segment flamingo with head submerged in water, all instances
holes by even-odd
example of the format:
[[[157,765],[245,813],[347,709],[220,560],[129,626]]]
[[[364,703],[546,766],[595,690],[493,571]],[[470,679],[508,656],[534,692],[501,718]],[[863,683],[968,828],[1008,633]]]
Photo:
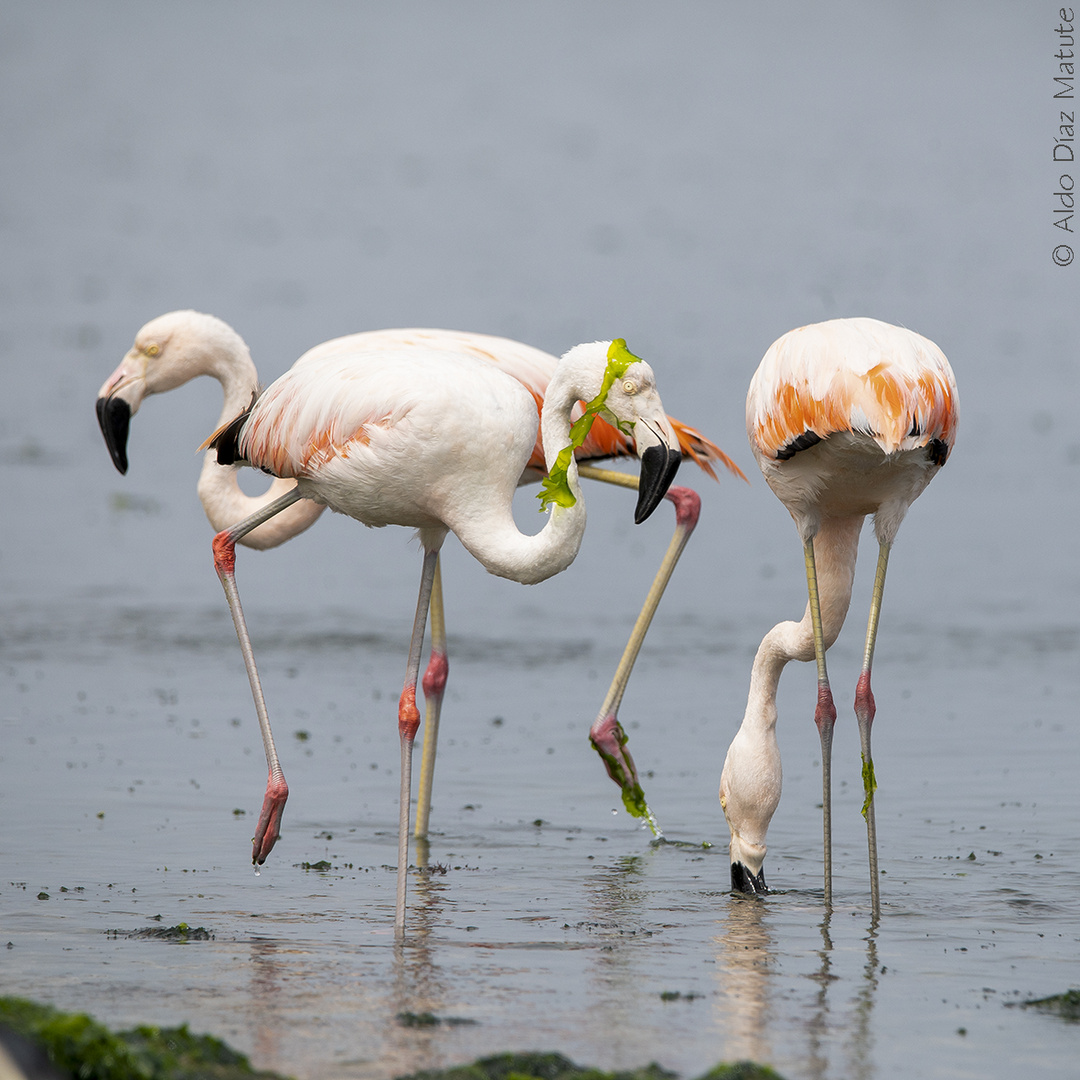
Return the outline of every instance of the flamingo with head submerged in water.
[[[850,602],[859,536],[865,517],[873,514],[879,554],[855,707],[861,742],[873,912],[880,910],[874,801],[876,783],[869,736],[876,709],[870,679],[889,552],[908,508],[945,463],[956,438],[958,398],[953,371],[936,344],[911,331],[868,318],[833,320],[791,331],[770,346],[751,382],[745,409],[750,446],[769,485],[790,512],[803,543],[809,599],[801,622],[781,622],[764,637],[755,657],[746,714],[725,758],[719,796],[731,832],[730,859],[733,889],[755,894],[766,892],[763,865],[767,828],[781,796],[781,762],[776,737],[776,692],[782,670],[789,660],[816,660],[818,677],[817,725],[822,747],[825,903],[832,904],[831,803],[831,746],[836,715],[824,656],[841,629]]]

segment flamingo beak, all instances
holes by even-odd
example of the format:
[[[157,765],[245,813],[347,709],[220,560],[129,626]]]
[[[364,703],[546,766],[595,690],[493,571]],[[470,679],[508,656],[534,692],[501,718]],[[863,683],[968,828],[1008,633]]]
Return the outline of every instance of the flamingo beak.
[[[755,875],[741,862],[732,862],[730,867],[731,873],[732,891],[756,896],[765,895],[768,891],[765,881],[763,868]]]
[[[137,410],[147,392],[145,370],[146,358],[133,348],[99,390],[96,406],[98,422],[114,464],[121,474],[127,474],[128,461],[126,448],[131,418]]]
[[[639,498],[635,509],[634,524],[639,524],[646,520],[661,502],[674,479],[682,458],[677,438],[667,419],[664,415],[661,424],[641,419],[635,425],[635,440],[639,448],[640,460]]]
[[[96,408],[98,422],[114,464],[121,474],[126,474],[128,467],[128,461],[126,449],[132,407],[122,398],[113,396],[104,396],[97,399]]]

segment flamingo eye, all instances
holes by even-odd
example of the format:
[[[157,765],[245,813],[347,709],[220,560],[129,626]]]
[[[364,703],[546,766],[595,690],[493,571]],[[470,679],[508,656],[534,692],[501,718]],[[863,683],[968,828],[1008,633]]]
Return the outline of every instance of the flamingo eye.
[[[151,342],[144,347],[142,351],[148,356],[153,357],[159,354],[160,350],[160,347],[157,343]]]
[[[633,395],[637,393],[638,388],[635,382],[631,378],[623,381],[623,391],[628,395]]]

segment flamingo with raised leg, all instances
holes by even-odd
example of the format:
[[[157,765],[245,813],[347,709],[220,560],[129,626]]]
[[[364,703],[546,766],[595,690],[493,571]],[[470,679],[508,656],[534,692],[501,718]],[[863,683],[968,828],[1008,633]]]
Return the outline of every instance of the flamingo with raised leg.
[[[198,375],[213,376],[223,385],[224,401],[219,425],[234,417],[259,389],[258,377],[249,350],[239,334],[217,317],[192,311],[177,311],[155,318],[139,330],[132,348],[99,390],[96,413],[112,459],[120,473],[128,471],[127,443],[131,419],[147,396],[177,388]],[[635,659],[666,584],[697,521],[699,498],[689,488],[671,487],[666,496],[676,506],[676,529],[589,736],[613,779],[621,786],[627,808],[653,824],[617,713]],[[490,335],[433,329],[402,329],[364,332],[325,343],[319,350],[382,347],[404,351],[463,352],[509,373],[529,390],[539,411],[559,358],[519,342]],[[424,736],[414,833],[421,839],[428,831],[440,714],[448,672],[445,621],[439,568],[437,564],[431,600],[431,658],[423,679],[425,703]],[[262,496],[249,496],[240,489],[237,466],[219,465],[215,450],[205,455],[197,491],[214,531],[221,531],[261,510],[293,487],[295,481],[275,478]],[[634,438],[598,417],[581,446],[574,450],[583,476],[636,488],[638,479],[631,474],[602,469],[587,463],[634,454]],[[262,549],[274,547],[308,528],[325,507],[303,498],[273,518],[237,539],[242,545]],[[718,462],[744,480],[742,472],[720,448],[693,428],[669,417],[684,455],[715,479],[712,463]],[[540,480],[545,473],[543,450],[539,434],[520,483]],[[285,779],[268,780],[280,791]]]
[[[215,563],[233,614],[266,744],[273,747],[270,727],[235,580],[235,541],[305,496],[370,526],[402,525],[416,529],[424,554],[419,594],[398,714],[401,774],[395,930],[404,933],[413,743],[419,724],[416,687],[438,551],[450,530],[490,573],[532,585],[565,570],[577,555],[585,529],[585,511],[574,453],[601,412],[621,430],[632,431],[642,468],[635,522],[643,521],[662,499],[681,460],[677,437],[662,407],[651,368],[619,339],[576,346],[560,360],[545,396],[540,422],[547,471],[539,498],[550,510],[545,526],[533,536],[521,533],[512,515],[512,497],[536,440],[536,409],[532,397],[518,381],[467,354],[431,350],[404,354],[392,348],[327,345],[310,351],[235,418],[207,440],[222,464],[244,463],[296,481],[296,487],[248,519],[214,538]],[[260,862],[276,839],[284,792],[278,799],[271,784],[255,840]],[[581,399],[588,403],[577,422],[570,415]]]
[[[860,736],[873,913],[880,913],[874,798],[876,784],[870,737],[875,708],[870,679],[889,552],[908,508],[945,463],[956,438],[958,397],[953,371],[936,344],[911,331],[868,318],[853,318],[808,325],[784,335],[769,348],[750,384],[746,409],[747,431],[753,453],[770,487],[790,512],[803,544],[808,591],[808,606],[801,622],[779,622],[763,639],[754,660],[746,713],[725,758],[719,797],[731,833],[730,861],[733,890],[757,894],[767,892],[763,869],[767,830],[781,794],[781,761],[776,736],[776,692],[782,670],[789,660],[817,661],[818,695],[815,717],[822,749],[825,904],[832,906],[831,793],[831,748],[836,714],[826,668],[826,653],[842,627],[851,597],[859,535],[866,516],[873,515],[879,554],[855,707]]]

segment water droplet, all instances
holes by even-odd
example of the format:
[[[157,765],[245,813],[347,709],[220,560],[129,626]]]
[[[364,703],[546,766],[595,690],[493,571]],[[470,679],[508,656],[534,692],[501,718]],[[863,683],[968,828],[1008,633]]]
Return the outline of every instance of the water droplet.
[[[611,810],[612,816],[617,816],[618,812],[616,808]]]
[[[261,875],[261,870],[256,866],[254,869],[254,873],[256,877],[262,876]]]

